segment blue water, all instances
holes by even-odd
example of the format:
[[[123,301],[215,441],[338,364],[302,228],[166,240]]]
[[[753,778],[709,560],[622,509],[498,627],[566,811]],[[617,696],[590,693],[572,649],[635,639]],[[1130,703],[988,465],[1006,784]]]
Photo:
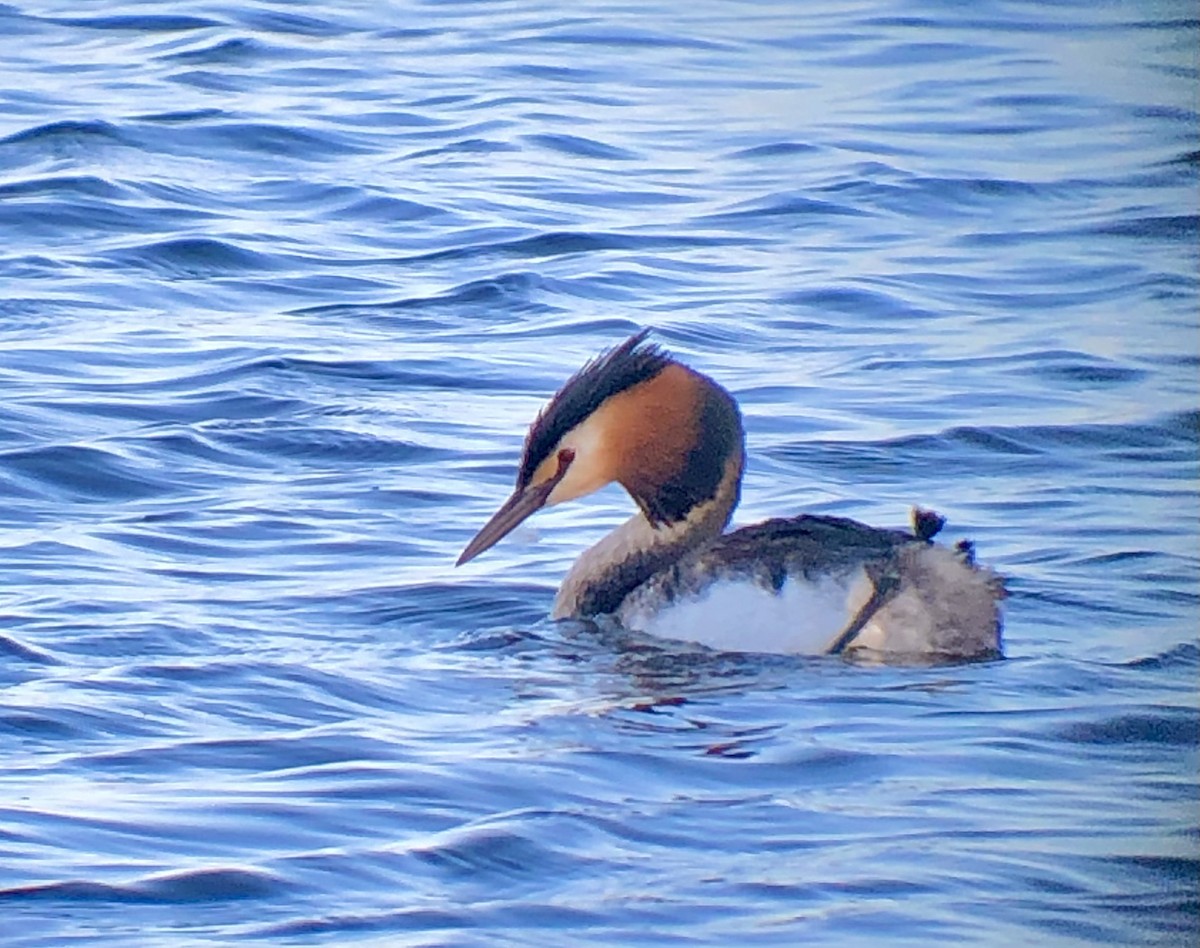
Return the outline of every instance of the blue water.
[[[695,2],[79,3],[29,1],[0,7],[0,941],[5,945],[398,945],[1195,944],[1200,914],[1200,598],[1197,16],[1189,2]],[[913,502],[937,508],[1010,581],[1004,662],[945,668],[868,668],[827,659],[688,653],[545,620],[566,563],[630,509],[619,490],[544,514],[464,570],[452,560],[510,488],[523,431],[545,398],[586,358],[646,324],[670,350],[731,388],[746,411],[750,461],[739,522],[808,510],[900,526]]]

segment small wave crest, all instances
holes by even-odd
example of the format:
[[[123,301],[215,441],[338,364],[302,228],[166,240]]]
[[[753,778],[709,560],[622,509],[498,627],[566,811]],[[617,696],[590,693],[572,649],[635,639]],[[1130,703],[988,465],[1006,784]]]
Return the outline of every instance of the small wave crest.
[[[0,889],[0,903],[14,904],[33,901],[47,901],[69,903],[180,904],[258,899],[279,895],[293,888],[279,877],[264,871],[239,868],[205,868],[150,876],[130,883],[118,884],[75,880]]]

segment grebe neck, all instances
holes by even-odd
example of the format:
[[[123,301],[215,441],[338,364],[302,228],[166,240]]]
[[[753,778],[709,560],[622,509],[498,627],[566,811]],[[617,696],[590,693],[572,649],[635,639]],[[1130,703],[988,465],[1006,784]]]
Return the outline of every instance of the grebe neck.
[[[615,612],[627,595],[654,575],[722,534],[730,519],[739,499],[742,468],[741,452],[728,460],[714,496],[694,506],[683,519],[669,524],[652,524],[644,512],[639,512],[580,555],[564,579],[556,597],[552,613],[554,619],[592,616]]]

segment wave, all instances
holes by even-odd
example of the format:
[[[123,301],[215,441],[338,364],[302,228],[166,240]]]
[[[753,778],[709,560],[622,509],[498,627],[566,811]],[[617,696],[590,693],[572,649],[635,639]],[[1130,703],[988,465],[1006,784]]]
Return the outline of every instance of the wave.
[[[265,898],[286,893],[293,888],[280,878],[264,871],[239,868],[202,868],[147,876],[131,883],[115,884],[77,880],[18,886],[0,889],[0,904],[16,905],[27,902],[44,901],[68,903],[159,904],[179,905]]]

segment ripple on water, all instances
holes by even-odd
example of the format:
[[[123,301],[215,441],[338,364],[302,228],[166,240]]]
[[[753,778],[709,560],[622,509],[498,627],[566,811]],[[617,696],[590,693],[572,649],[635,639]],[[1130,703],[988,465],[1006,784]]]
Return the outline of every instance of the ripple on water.
[[[14,906],[33,901],[51,901],[57,903],[150,904],[185,904],[268,898],[286,892],[289,887],[280,879],[260,870],[204,868],[196,870],[153,875],[122,885],[80,881],[67,881],[9,888],[0,892],[0,899]]]
[[[182,490],[169,476],[151,476],[130,460],[106,449],[77,445],[57,445],[41,448],[18,449],[0,453],[0,472],[20,486],[28,486],[45,495],[75,502],[103,502],[142,499]]]
[[[178,238],[109,252],[104,255],[109,265],[121,269],[144,267],[160,274],[178,278],[202,279],[246,272],[270,271],[278,265],[271,255],[248,250],[228,241],[206,238]]]

